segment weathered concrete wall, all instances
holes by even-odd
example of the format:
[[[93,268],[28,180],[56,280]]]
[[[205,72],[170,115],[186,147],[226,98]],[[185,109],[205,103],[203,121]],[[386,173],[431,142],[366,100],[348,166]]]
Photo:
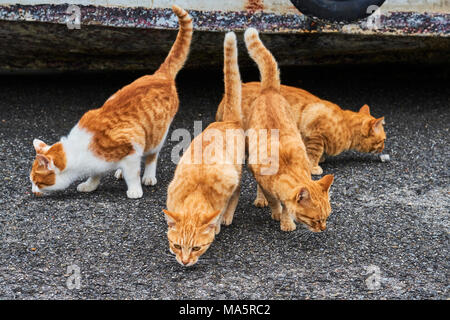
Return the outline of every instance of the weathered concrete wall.
[[[194,21],[195,34],[188,67],[222,67],[223,34],[217,34],[232,30],[241,33],[248,27],[254,27],[260,30],[268,46],[274,51],[280,65],[299,65],[384,62],[439,63],[450,61],[450,12],[421,13],[414,11],[394,11],[381,14],[378,28],[372,29],[365,20],[352,24],[328,24],[311,20],[298,12],[281,14],[266,12],[268,4],[285,6],[289,0],[251,0],[252,7],[245,7],[243,11],[218,11],[188,10]],[[137,7],[139,8],[110,6],[114,3],[129,3],[133,1],[99,0],[95,3],[108,2],[108,6],[81,5],[85,0],[67,0],[67,2],[78,3],[80,8],[81,29],[69,30],[66,25],[68,17],[66,11],[69,4],[23,5],[2,5],[0,0],[0,69],[14,70],[27,69],[81,70],[118,69],[154,69],[161,63],[174,41],[178,27],[177,19],[169,9]],[[216,1],[179,0],[179,4],[195,3],[205,8]],[[149,0],[145,6],[168,5],[173,1]],[[417,0],[391,0],[389,5],[417,2]],[[244,53],[242,65],[253,65]],[[229,3],[248,5],[249,1],[237,0]],[[440,8],[447,8],[448,1],[440,1]],[[23,2],[60,2],[51,0],[31,1]],[[427,5],[437,5],[437,1],[427,1]],[[143,1],[134,1],[138,5]],[[257,8],[262,5],[262,10]]]
[[[218,11],[216,10],[226,11],[261,10],[265,12],[298,14],[298,11],[289,0],[189,0],[63,0],[68,4],[119,7],[134,7],[154,8],[170,8],[173,3],[177,4],[186,9],[206,11]],[[387,11],[404,11],[427,12],[450,12],[450,0],[387,0],[382,8]],[[21,0],[19,4],[26,5],[51,4],[57,5],[62,3],[62,1],[54,0]],[[5,0],[0,0],[0,4],[15,4],[19,1]]]
[[[450,12],[436,13],[423,13],[407,11],[382,11],[378,19],[376,29],[368,23],[368,19],[350,24],[332,24],[314,21],[299,13],[272,13],[259,10],[229,11],[218,11],[188,10],[194,19],[194,26],[196,31],[218,31],[243,30],[251,26],[256,28],[262,32],[282,33],[325,32],[349,34],[362,34],[419,35],[446,36],[450,35]],[[163,9],[159,8],[151,9],[140,7],[135,8],[129,7],[108,6],[78,5],[80,11],[79,18],[81,25],[102,25],[106,27],[173,29],[178,28],[177,19],[170,9]],[[71,16],[67,11],[69,4],[22,5],[0,5],[0,20],[11,21],[30,21],[66,24]]]
[[[114,28],[90,25],[78,30],[68,31],[64,25],[45,23],[23,22],[0,22],[0,37],[4,44],[0,48],[0,69],[7,70],[37,69],[44,70],[146,70],[153,71],[161,64],[170,49],[176,36],[177,30],[135,29]],[[418,41],[417,37],[406,36],[352,35],[321,33],[309,33],[299,34],[290,33],[286,34],[261,34],[262,39],[275,56],[281,66],[329,64],[358,64],[384,62],[409,63],[445,63],[450,61],[450,38],[423,37]],[[190,56],[186,64],[186,68],[223,68],[223,34],[206,31],[194,33]],[[242,32],[238,32],[240,59],[239,63],[241,67],[254,66],[254,62],[249,59],[242,38]]]

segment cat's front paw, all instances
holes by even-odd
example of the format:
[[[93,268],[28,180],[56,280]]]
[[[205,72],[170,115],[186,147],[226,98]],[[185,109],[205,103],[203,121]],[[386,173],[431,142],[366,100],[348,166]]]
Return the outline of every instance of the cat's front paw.
[[[267,206],[268,204],[268,203],[267,199],[263,198],[256,198],[254,201],[254,206],[262,208]]]
[[[231,224],[233,220],[233,215],[231,214],[227,216],[224,216],[221,223],[226,226],[232,225]]]
[[[151,186],[156,185],[157,181],[156,177],[149,176],[147,177],[144,176],[142,179],[142,183],[147,186]]]
[[[296,228],[296,224],[291,220],[282,220],[280,224],[280,227],[282,231],[291,232],[289,231],[294,231]]]
[[[84,183],[80,183],[77,187],[77,191],[80,192],[91,192],[96,190],[98,186],[98,184],[91,183],[87,182],[82,182]]]
[[[141,189],[129,189],[127,192],[127,197],[131,199],[135,199],[140,198],[143,196],[143,190]]]
[[[215,235],[218,235],[220,233],[221,229],[221,224],[219,223],[218,222],[215,228]]]
[[[116,179],[120,180],[121,179],[123,178],[122,170],[121,169],[117,169],[114,175]]]
[[[312,168],[311,173],[314,175],[321,175],[323,173],[323,169],[319,166],[316,166]]]

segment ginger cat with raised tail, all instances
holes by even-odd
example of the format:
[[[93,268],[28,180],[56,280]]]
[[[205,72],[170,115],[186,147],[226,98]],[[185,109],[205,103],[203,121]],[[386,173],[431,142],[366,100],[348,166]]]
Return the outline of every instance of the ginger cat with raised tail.
[[[141,182],[146,185],[156,185],[156,167],[158,155],[163,145],[171,123],[178,109],[179,103],[175,80],[176,75],[183,66],[188,55],[193,31],[192,19],[185,10],[175,5],[172,8],[179,20],[180,29],[174,44],[164,62],[154,74],[141,77],[118,91],[107,100],[101,108],[87,111],[68,135],[50,147],[36,138],[33,142],[37,154],[33,164],[30,176],[33,191],[36,195],[66,188],[74,181],[82,177],[89,177],[86,181],[78,185],[77,190],[81,192],[90,192],[96,190],[103,174],[113,170],[119,169],[116,173],[117,178],[123,175],[128,188],[127,193],[128,198],[140,198],[143,194]],[[141,157],[145,157],[145,170],[141,181]]]
[[[183,266],[190,266],[196,263],[201,255],[205,253],[220,230],[220,224],[230,225],[239,199],[242,165],[245,160],[245,136],[241,124],[241,82],[237,59],[236,35],[231,32],[226,35],[224,43],[224,72],[225,94],[223,122],[215,122],[211,124],[199,135],[192,142],[182,157],[176,169],[173,179],[168,188],[167,205],[167,210],[163,210],[168,224],[168,233],[169,249],[176,256],[176,260]]]
[[[302,89],[289,86],[281,85],[280,92],[289,104],[289,109],[291,116],[295,121],[306,147],[311,166],[311,174],[320,175],[324,172],[319,164],[324,161],[326,156],[335,156],[347,150],[355,150],[360,152],[381,153],[384,148],[384,143],[386,136],[383,126],[385,117],[377,118],[371,117],[369,105],[365,105],[357,112],[341,109],[338,105],[320,98]],[[261,83],[257,82],[250,82],[242,84],[242,109],[244,126],[252,111],[251,105],[259,95]],[[258,186],[257,194],[254,204],[259,207],[267,206],[267,201]],[[220,103],[216,116],[216,121],[221,121],[223,110],[223,102]]]
[[[257,30],[250,28],[245,33],[245,42],[251,58],[257,63],[261,76],[261,82],[258,97],[252,102],[244,128],[247,130],[271,132],[270,137],[266,139],[271,141],[272,135],[272,130],[278,130],[278,137],[274,145],[270,144],[270,149],[264,154],[270,154],[278,147],[278,171],[273,174],[264,174],[264,165],[258,163],[254,164],[249,159],[249,166],[258,184],[268,201],[273,219],[280,221],[281,231],[291,231],[296,229],[295,221],[304,223],[311,231],[318,232],[325,230],[327,218],[331,212],[329,197],[329,190],[334,179],[333,175],[327,175],[317,181],[311,180],[311,169],[305,146],[290,113],[290,107],[288,102],[280,93],[280,82],[278,66],[274,58],[261,42]],[[258,144],[248,143],[249,155],[260,154],[261,150],[254,150],[260,146]],[[269,145],[265,146],[269,149]]]

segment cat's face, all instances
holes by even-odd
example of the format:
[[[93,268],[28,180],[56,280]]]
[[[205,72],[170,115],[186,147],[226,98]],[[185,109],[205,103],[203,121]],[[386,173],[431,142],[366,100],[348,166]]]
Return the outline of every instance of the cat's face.
[[[361,152],[372,153],[381,153],[384,149],[385,144],[386,136],[383,125],[384,125],[384,117],[377,119],[371,116],[369,108],[366,104],[360,110],[358,114],[361,118],[362,124],[360,144],[357,146],[357,150]]]
[[[304,223],[310,231],[319,232],[326,230],[326,223],[331,211],[331,207],[329,197],[329,190],[334,179],[334,175],[326,175],[321,179],[312,183],[307,186],[303,186],[295,189],[290,200],[283,202],[290,214],[292,214],[296,221]]]
[[[199,219],[194,218],[189,215],[175,213],[165,210],[163,210],[166,216],[169,228],[167,234],[169,242],[169,251],[176,256],[177,262],[186,267],[191,266],[198,262],[198,260],[207,250],[214,240],[217,223],[221,222],[217,220],[220,215],[220,211],[204,215]]]
[[[44,193],[61,189],[65,187],[59,177],[60,173],[66,166],[66,160],[64,151],[61,143],[57,143],[52,146],[49,146],[40,140],[36,139],[32,142],[36,151],[36,157],[33,163],[30,175],[30,179],[32,184],[32,191],[35,195],[39,196]]]

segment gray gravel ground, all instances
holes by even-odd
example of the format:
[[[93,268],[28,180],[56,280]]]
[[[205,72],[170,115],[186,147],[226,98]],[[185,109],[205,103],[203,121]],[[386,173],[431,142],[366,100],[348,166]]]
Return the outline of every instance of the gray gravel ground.
[[[326,232],[314,235],[301,226],[292,233],[281,232],[278,222],[271,220],[269,210],[252,207],[256,186],[249,173],[245,172],[241,196],[233,224],[224,228],[212,246],[196,266],[189,268],[180,267],[168,250],[165,219],[161,210],[165,205],[167,186],[176,167],[170,160],[170,151],[178,142],[168,140],[161,155],[157,174],[158,186],[145,188],[143,199],[131,200],[126,198],[124,181],[115,181],[111,173],[95,193],[77,194],[75,183],[66,191],[39,198],[31,194],[29,171],[34,154],[32,139],[39,138],[52,143],[67,133],[85,111],[101,105],[112,93],[135,78],[137,74],[47,75],[0,76],[0,276],[0,299],[15,299],[185,299],[189,298],[256,299],[449,299],[449,158],[450,92],[448,78],[430,76],[438,70],[393,70],[391,66],[357,70],[317,68],[282,70],[283,83],[300,86],[353,111],[367,102],[376,116],[385,116],[388,138],[385,151],[392,160],[383,164],[377,156],[349,152],[328,160],[323,167],[325,173],[335,173],[331,196],[333,209]],[[193,120],[204,120],[204,126],[211,122],[223,90],[221,73],[204,71],[184,72],[178,78],[181,106],[172,128],[193,128]],[[80,267],[80,288],[69,289],[66,282],[74,277],[67,269],[71,264]],[[254,70],[244,71],[245,81],[258,79]]]

